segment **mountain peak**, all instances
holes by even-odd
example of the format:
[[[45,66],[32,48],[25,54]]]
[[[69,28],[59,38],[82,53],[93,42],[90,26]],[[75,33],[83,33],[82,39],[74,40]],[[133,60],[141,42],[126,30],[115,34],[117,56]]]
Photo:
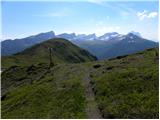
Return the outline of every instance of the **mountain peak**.
[[[74,39],[76,36],[76,34],[74,33],[63,33],[58,35],[55,37],[60,38],[64,38],[70,40]]]
[[[115,32],[109,32],[107,33],[103,34],[105,35],[117,35],[119,33]]]
[[[132,31],[127,34],[132,34],[138,36],[138,37],[142,37],[140,33],[138,32]]]
[[[55,36],[55,32],[53,31],[48,31],[50,32],[46,32],[46,34],[54,34]]]
[[[95,33],[91,34],[89,34],[85,36],[85,39],[90,40],[95,40],[97,37]]]
[[[90,34],[88,35],[96,36],[96,34],[94,33]]]
[[[100,40],[108,40],[115,37],[119,36],[120,34],[116,32],[108,32],[110,33],[106,33],[98,38]]]
[[[96,34],[94,32],[93,34],[88,34],[87,36],[97,37],[96,36]]]
[[[44,32],[47,33],[54,33],[54,31],[50,30],[52,31]]]
[[[125,39],[123,39],[129,43],[136,43],[140,42],[144,40],[143,38],[139,36],[134,34],[135,33],[128,33],[125,37]]]
[[[54,38],[55,36],[55,35],[54,31],[50,31],[48,32],[40,33],[36,35],[29,36],[28,38],[41,37],[47,40],[48,39]]]
[[[139,38],[139,36],[138,36],[133,33],[128,33],[126,36],[132,39],[137,38]]]

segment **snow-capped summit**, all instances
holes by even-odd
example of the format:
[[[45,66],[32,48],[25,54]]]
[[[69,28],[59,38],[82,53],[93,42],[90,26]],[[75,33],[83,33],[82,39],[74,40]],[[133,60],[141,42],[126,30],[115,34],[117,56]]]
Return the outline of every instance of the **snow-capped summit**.
[[[142,38],[140,36],[136,35],[133,33],[129,33],[125,36],[128,38],[133,39]]]
[[[64,38],[70,40],[71,40],[75,39],[76,35],[75,33],[69,33],[71,34],[67,33],[62,33],[64,34],[60,34],[55,37],[60,38]]]
[[[140,33],[138,32],[132,31],[127,34],[130,34],[131,33],[139,37],[142,37]]]
[[[99,37],[98,36],[98,40],[105,40],[106,41],[115,37],[120,36],[118,35],[121,35],[116,32],[112,32],[110,33],[106,33],[103,35]]]
[[[84,34],[81,34],[77,35],[75,39],[78,40],[94,40],[98,37],[95,35],[95,33],[87,35]]]
[[[86,34],[85,39],[90,40],[94,40],[98,37],[95,35],[95,33],[91,34],[87,35]]]
[[[127,38],[128,39],[133,39],[142,38],[140,34],[140,33],[132,31],[125,35],[117,33],[118,32],[113,32],[105,33],[104,35],[97,37],[95,33],[86,35],[87,34],[81,34],[75,35],[77,34],[73,33],[68,34],[70,33],[65,33],[57,35],[56,37],[60,38],[64,38],[72,41],[73,40],[88,40],[86,41],[90,40],[94,40],[109,41],[118,41],[123,40]]]
[[[76,39],[81,39],[87,36],[84,34],[78,34],[76,37]]]

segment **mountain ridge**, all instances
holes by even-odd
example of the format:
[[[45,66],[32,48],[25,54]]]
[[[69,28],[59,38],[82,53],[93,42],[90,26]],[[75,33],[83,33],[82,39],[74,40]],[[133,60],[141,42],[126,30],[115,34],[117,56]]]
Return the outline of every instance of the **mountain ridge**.
[[[98,59],[107,59],[111,57],[115,57],[118,55],[130,54],[131,53],[138,52],[138,51],[150,48],[157,47],[158,45],[158,43],[145,39],[141,37],[140,33],[132,31],[125,35],[120,34],[116,32],[105,33],[104,35],[98,37],[94,34],[84,35],[86,34],[80,34],[76,35],[75,33],[65,33],[57,35],[52,31],[49,32],[40,34],[21,39],[17,39],[12,41],[11,40],[3,41],[1,42],[2,46],[2,51],[1,55],[4,56],[15,54],[15,53],[20,52],[29,47],[47,40],[50,38],[64,38],[71,41],[71,42],[84,49],[88,51],[94,55],[98,57]],[[119,54],[114,53],[113,55],[109,55],[113,52],[112,51],[118,50],[117,49],[116,47],[121,46],[120,44],[122,44],[122,42],[126,41],[126,42],[125,46],[121,47],[124,49],[123,53],[118,51]],[[130,50],[130,48],[126,46],[133,44],[132,48],[135,47],[134,50]],[[138,42],[138,40],[142,41],[146,40],[145,41],[142,45],[142,43]],[[137,47],[136,49],[136,46],[140,46],[140,44],[141,44],[141,48]],[[113,50],[112,48],[112,46],[114,48],[116,48]],[[130,52],[125,52],[128,51]],[[112,49],[110,50],[108,49]]]
[[[65,39],[59,38],[54,38],[35,45],[31,47],[26,49],[23,51],[10,56],[6,56],[2,57],[2,68],[3,68],[15,65],[25,65],[39,63],[49,63],[50,61],[49,62],[50,57],[49,48],[52,48],[52,59],[54,59],[54,62],[55,64],[60,63],[77,63],[82,62],[93,61],[97,59],[96,57],[92,55],[87,51],[83,49],[80,48],[69,41]]]

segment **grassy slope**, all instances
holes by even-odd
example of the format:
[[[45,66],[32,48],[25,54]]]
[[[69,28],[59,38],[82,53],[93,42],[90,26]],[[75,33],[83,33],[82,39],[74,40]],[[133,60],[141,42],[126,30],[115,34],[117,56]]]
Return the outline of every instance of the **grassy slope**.
[[[59,38],[55,38],[36,45],[30,48],[26,49],[22,52],[11,56],[6,57],[2,57],[2,68],[7,68],[14,65],[29,66],[27,65],[42,63],[49,63],[49,49],[47,48],[52,48],[53,50],[52,55],[52,59],[54,59],[54,62],[57,63],[76,63],[92,61],[96,60],[97,59],[88,52],[76,46],[70,42],[64,39]]]
[[[84,90],[81,84],[81,77],[77,74],[81,74],[77,72],[74,74],[71,72],[67,72],[68,68],[68,66],[63,66],[61,67],[55,67],[55,68],[48,71],[45,75],[45,76],[38,80],[34,79],[32,84],[28,81],[29,82],[24,82],[19,86],[14,86],[14,90],[13,88],[8,91],[10,92],[7,92],[6,97],[2,102],[2,118],[84,118],[86,117],[85,110],[85,103]],[[5,77],[6,73],[1,77]],[[24,70],[23,72],[27,74]],[[34,73],[37,74],[41,74],[39,73]]]
[[[91,83],[96,97],[96,101],[101,112],[104,118],[158,118],[158,59],[155,51],[159,50],[152,49],[138,54],[132,55],[127,56],[120,59],[116,59],[105,61],[94,62],[84,63],[78,64],[58,65],[45,73],[46,69],[46,65],[39,65],[35,66],[33,70],[27,71],[27,67],[15,68],[9,69],[2,73],[2,86],[4,90],[4,94],[2,102],[2,118],[86,118],[86,114],[85,110],[86,106],[86,99],[84,93],[84,88],[82,80],[86,74],[90,74]],[[38,80],[36,76],[42,76]],[[19,72],[22,76],[17,75]],[[8,84],[10,80],[12,84]],[[33,82],[30,81],[32,77]]]
[[[151,50],[145,52],[126,57],[120,59],[116,59],[111,61],[107,61],[102,63],[98,63],[102,66],[101,67],[97,68],[97,72],[94,72],[91,74],[92,78],[92,82],[95,94],[96,94],[96,100],[102,113],[104,118],[158,118],[159,114],[158,107],[158,95],[159,89],[158,91],[159,86],[158,73],[158,57],[157,59],[156,54],[155,50]]]

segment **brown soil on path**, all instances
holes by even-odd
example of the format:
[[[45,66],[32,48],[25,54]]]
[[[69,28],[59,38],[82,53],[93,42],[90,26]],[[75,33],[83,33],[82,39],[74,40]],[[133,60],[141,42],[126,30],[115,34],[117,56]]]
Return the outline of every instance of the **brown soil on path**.
[[[85,70],[85,75],[83,79],[83,82],[85,90],[87,104],[86,109],[86,111],[88,119],[102,119],[102,116],[97,104],[95,100],[95,95],[93,89],[92,91],[91,79],[89,75],[89,71],[87,70]]]

